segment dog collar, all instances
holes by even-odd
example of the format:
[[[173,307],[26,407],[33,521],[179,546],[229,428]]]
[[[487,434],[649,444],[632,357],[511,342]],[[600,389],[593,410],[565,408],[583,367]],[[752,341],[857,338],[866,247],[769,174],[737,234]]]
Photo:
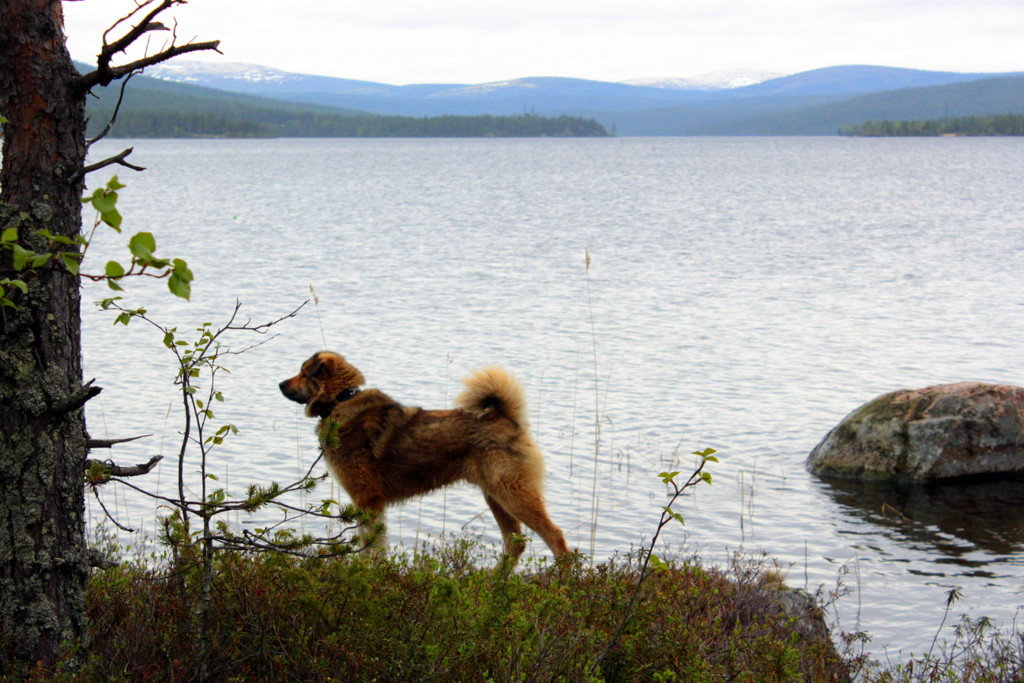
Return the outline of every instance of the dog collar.
[[[316,415],[322,419],[326,419],[331,413],[334,407],[339,404],[349,400],[361,392],[359,388],[349,388],[340,392],[335,396],[334,401],[328,404],[319,404]]]
[[[349,400],[360,393],[362,391],[358,388],[354,387],[353,388],[349,388],[339,392],[335,398],[335,403],[341,403]]]

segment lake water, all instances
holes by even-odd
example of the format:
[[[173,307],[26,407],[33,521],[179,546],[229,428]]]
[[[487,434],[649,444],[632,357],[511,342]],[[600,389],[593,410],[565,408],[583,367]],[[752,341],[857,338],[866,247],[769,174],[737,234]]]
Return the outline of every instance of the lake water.
[[[251,481],[294,479],[316,455],[313,422],[280,395],[276,385],[323,345],[346,355],[376,385],[405,403],[441,408],[458,392],[459,377],[484,364],[512,368],[528,390],[535,432],[547,458],[549,511],[573,545],[600,560],[632,548],[652,534],[665,496],[657,474],[672,465],[673,453],[716,447],[715,481],[680,503],[687,527],[669,526],[664,540],[675,549],[724,563],[733,552],[768,553],[788,571],[788,583],[811,590],[843,580],[853,591],[836,604],[839,629],[869,631],[872,652],[925,651],[941,621],[947,590],[960,586],[964,597],[951,614],[989,615],[1007,627],[1024,598],[1024,487],[1012,484],[914,492],[827,485],[805,471],[805,456],[834,424],[860,404],[887,390],[969,380],[1024,384],[1024,141],[1010,139],[625,138],[509,140],[302,140],[104,141],[95,158],[133,144],[144,174],[120,173],[125,231],[152,230],[164,255],[187,257],[196,275],[191,304],[172,299],[159,283],[129,283],[128,302],[181,329],[225,319],[237,297],[253,321],[277,318],[317,291],[320,305],[279,326],[280,335],[250,353],[232,358],[218,417],[238,425],[241,433],[217,450],[211,468],[235,492]],[[84,307],[86,373],[106,389],[88,408],[89,429],[97,438],[155,434],[112,453],[123,463],[177,453],[180,425],[172,379],[175,365],[156,332],[136,322],[126,329],[89,305]],[[498,550],[497,528],[477,490],[457,487],[409,502],[388,514],[391,540],[411,548],[446,533],[470,532]],[[153,532],[154,504],[113,489],[105,500],[124,522]],[[124,238],[108,233],[88,257],[97,265],[122,249]],[[175,477],[170,457],[147,482],[170,493]],[[85,302],[108,295],[103,285],[89,285]],[[535,538],[530,553],[548,550]]]

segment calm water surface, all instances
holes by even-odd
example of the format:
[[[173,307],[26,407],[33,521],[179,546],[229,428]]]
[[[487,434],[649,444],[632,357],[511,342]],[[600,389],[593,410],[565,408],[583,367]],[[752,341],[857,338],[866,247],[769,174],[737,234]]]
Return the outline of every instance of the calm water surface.
[[[458,392],[458,379],[476,366],[497,363],[513,369],[528,389],[535,431],[548,459],[550,512],[572,543],[599,560],[630,549],[652,534],[665,493],[656,476],[679,454],[711,446],[721,451],[714,482],[680,504],[687,526],[669,529],[670,545],[722,563],[734,552],[769,553],[788,571],[790,585],[813,589],[841,580],[853,589],[835,608],[840,629],[871,632],[873,651],[927,651],[951,586],[964,591],[953,613],[987,614],[1008,627],[1023,597],[1024,487],[1012,484],[911,492],[822,483],[803,468],[806,454],[843,415],[883,391],[965,380],[1024,383],[1024,185],[1024,144],[1021,140],[699,139],[480,140],[106,141],[97,156],[134,144],[144,175],[121,174],[125,231],[153,230],[163,254],[188,258],[197,276],[191,305],[170,300],[159,284],[131,284],[128,302],[181,329],[226,318],[237,296],[253,320],[276,318],[317,291],[320,307],[280,326],[280,336],[232,362],[219,415],[242,431],[221,448],[212,469],[235,491],[252,481],[292,479],[316,456],[313,424],[276,390],[306,356],[325,345],[348,356],[374,385],[409,404],[442,407]],[[113,316],[85,307],[86,372],[106,389],[88,408],[93,436],[155,435],[114,452],[124,463],[176,452],[180,425],[171,379],[175,368],[157,333],[138,325],[113,327]],[[476,489],[457,487],[406,503],[389,514],[391,540],[411,548],[447,533],[467,531],[497,549],[498,531]],[[107,501],[126,522],[152,531],[155,506],[135,496],[110,491]],[[124,238],[110,234],[95,246],[95,264],[117,253]],[[167,461],[151,483],[170,493],[174,469]],[[105,287],[89,286],[86,301],[106,296]],[[530,552],[548,552],[536,539]]]

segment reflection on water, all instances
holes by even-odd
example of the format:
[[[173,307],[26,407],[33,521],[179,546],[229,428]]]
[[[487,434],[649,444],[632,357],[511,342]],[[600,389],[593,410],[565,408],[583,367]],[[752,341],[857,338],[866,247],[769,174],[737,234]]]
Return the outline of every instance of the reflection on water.
[[[828,479],[826,489],[841,511],[850,516],[882,529],[883,534],[897,542],[912,542],[918,546],[925,546],[940,555],[936,562],[972,567],[984,564],[967,556],[979,549],[998,555],[1006,555],[1024,550],[1024,480],[932,484],[928,485],[903,485],[835,479]]]

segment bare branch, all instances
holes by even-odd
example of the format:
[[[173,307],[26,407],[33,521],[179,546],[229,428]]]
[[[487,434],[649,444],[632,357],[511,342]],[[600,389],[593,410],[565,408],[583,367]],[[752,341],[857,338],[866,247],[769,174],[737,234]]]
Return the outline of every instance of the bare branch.
[[[101,497],[100,497],[97,489],[93,487],[94,496],[105,514],[110,521],[121,530],[132,533],[136,530],[125,526],[119,523],[110,513],[103,502]]]
[[[133,152],[133,148],[129,148],[116,155],[90,165],[84,167],[82,173],[87,174],[113,164],[118,164],[137,171],[142,171],[147,170],[143,167],[137,166],[124,160]]]
[[[110,118],[103,130],[93,138],[86,142],[87,147],[91,147],[94,143],[103,138],[108,134],[116,120],[123,102],[124,95],[127,84],[135,74],[135,72],[129,74],[121,81],[118,98]]]
[[[220,41],[210,41],[199,43],[189,43],[178,46],[172,46],[158,53],[137,60],[121,66],[113,67],[99,68],[81,77],[78,82],[78,88],[82,91],[87,91],[98,85],[104,86],[131,73],[162,62],[182,54],[198,51],[211,50],[220,53],[219,48]]]
[[[102,71],[109,68],[110,62],[114,55],[125,50],[142,35],[152,30],[167,30],[163,24],[153,21],[157,15],[176,4],[182,4],[182,0],[163,0],[120,38],[109,44],[107,42],[108,35],[116,26],[129,19],[145,7],[151,5],[154,0],[148,0],[138,6],[132,12],[120,19],[103,34],[104,44],[98,57],[98,70]]]
[[[142,36],[155,31],[171,31],[164,23],[156,21],[156,17],[168,9],[176,5],[185,4],[186,0],[147,0],[138,3],[130,13],[117,20],[104,34],[102,47],[97,57],[97,69],[82,76],[78,81],[77,86],[80,92],[87,92],[97,85],[105,86],[113,81],[181,54],[204,50],[211,50],[219,52],[219,41],[197,42],[190,41],[182,45],[176,45],[177,37],[177,23],[171,34],[170,46],[152,55],[148,54],[148,46],[144,57],[124,65],[113,67],[111,63],[115,55],[124,52]],[[119,25],[136,17],[148,8],[147,12],[139,18],[133,26],[119,38],[108,44],[108,36]]]
[[[163,457],[160,455],[155,455],[148,462],[137,464],[133,466],[123,466],[117,465],[110,460],[100,461],[88,459],[85,461],[87,469],[97,465],[100,469],[98,476],[102,477],[102,481],[107,481],[112,477],[132,477],[148,474]]]
[[[50,406],[47,412],[51,415],[57,417],[61,417],[70,413],[82,407],[85,403],[93,398],[101,392],[103,388],[96,386],[92,386],[95,379],[91,379],[66,397],[56,402]]]
[[[151,436],[153,434],[146,434],[133,437],[116,439],[96,439],[88,438],[86,445],[88,449],[105,448],[110,448],[115,445],[122,443],[125,443]]]
[[[224,328],[230,330],[243,330],[254,331],[260,333],[265,333],[267,329],[285,320],[296,316],[310,301],[307,299],[290,312],[272,321],[256,325],[251,325],[251,319],[242,324],[237,326],[233,325],[234,315]],[[241,305],[236,299],[236,314]]]

